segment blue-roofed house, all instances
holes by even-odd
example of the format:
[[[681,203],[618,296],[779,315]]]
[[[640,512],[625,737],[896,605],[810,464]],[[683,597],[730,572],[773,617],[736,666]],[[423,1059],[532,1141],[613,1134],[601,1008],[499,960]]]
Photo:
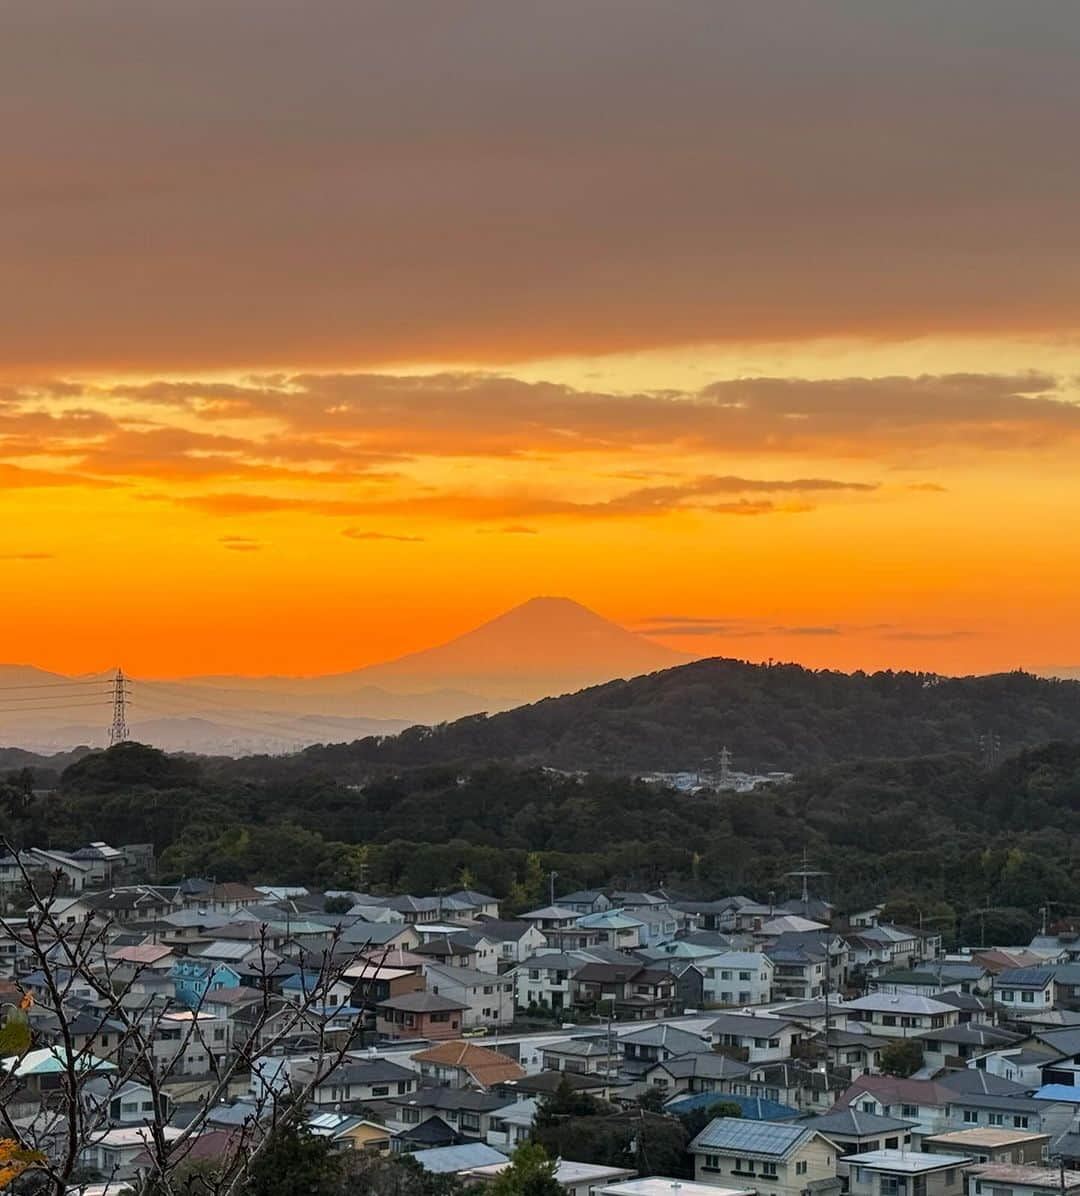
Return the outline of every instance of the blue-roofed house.
[[[180,957],[175,963],[170,973],[176,999],[189,1008],[197,1008],[209,991],[220,988],[235,988],[241,985],[240,973],[230,965],[209,960],[203,961],[194,957]]]
[[[695,1160],[695,1180],[721,1187],[756,1190],[759,1196],[800,1196],[808,1190],[818,1193],[840,1192],[843,1183],[837,1177],[838,1147],[818,1130],[798,1123],[752,1120],[745,1118],[720,1118],[714,1120],[692,1140],[688,1148]]]

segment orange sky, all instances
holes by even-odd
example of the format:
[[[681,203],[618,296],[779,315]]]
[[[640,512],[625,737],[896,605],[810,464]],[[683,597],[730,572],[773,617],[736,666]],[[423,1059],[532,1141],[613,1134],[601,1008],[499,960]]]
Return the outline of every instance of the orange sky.
[[[977,0],[885,7],[841,0],[803,6],[771,0],[506,4],[500,0],[367,6],[344,1],[121,2],[105,12],[69,0],[44,0],[11,13],[9,87],[23,102],[2,115],[6,167],[0,187],[0,548],[6,659],[72,672],[121,665],[137,675],[338,671],[432,644],[537,593],[563,593],[686,652],[794,659],[817,665],[975,670],[1079,664],[1080,267],[1074,118],[1080,107],[1080,11]]]

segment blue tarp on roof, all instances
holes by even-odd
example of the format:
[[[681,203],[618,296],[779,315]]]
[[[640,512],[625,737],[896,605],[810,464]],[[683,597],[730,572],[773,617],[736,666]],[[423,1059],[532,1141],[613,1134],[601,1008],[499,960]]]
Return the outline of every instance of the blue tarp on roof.
[[[717,1092],[706,1092],[687,1097],[676,1098],[665,1105],[665,1111],[680,1114],[709,1107],[716,1104],[725,1103],[736,1105],[740,1108],[742,1119],[757,1121],[787,1121],[799,1118],[803,1115],[799,1110],[769,1099]],[[1076,1091],[1080,1095],[1080,1087]]]

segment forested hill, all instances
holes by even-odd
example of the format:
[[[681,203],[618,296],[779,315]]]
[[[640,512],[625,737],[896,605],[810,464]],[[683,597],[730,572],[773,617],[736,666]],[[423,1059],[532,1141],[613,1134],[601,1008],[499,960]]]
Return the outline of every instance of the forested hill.
[[[488,717],[479,715],[434,728],[413,728],[395,737],[311,748],[296,759],[301,769],[317,762],[344,776],[379,764],[395,768],[436,763],[494,761],[619,772],[696,769],[715,759],[723,745],[732,751],[736,768],[747,771],[800,770],[844,760],[935,755],[948,752],[978,753],[981,736],[996,736],[1002,755],[1052,740],[1071,741],[1080,738],[1080,682],[1046,679],[1019,672],[979,677],[943,678],[928,674],[897,672],[866,673],[814,672],[795,665],[763,666],[718,657],[624,681],[617,681]]]

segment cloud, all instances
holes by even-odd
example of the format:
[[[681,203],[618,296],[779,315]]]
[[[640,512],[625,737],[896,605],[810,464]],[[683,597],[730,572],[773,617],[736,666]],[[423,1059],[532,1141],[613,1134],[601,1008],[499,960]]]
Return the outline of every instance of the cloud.
[[[1012,452],[1051,445],[1061,438],[1080,439],[1080,407],[1064,397],[1054,376],[1035,372],[1014,374],[959,374],[821,379],[760,377],[714,382],[697,391],[615,394],[486,374],[462,373],[415,376],[363,374],[301,374],[230,386],[231,416],[277,420],[294,437],[316,437],[371,456],[367,464],[410,456],[476,456],[527,457],[538,454],[610,453],[647,448],[705,452],[788,454],[808,452],[909,461],[912,448],[924,454],[956,446]],[[169,383],[165,388],[199,417],[218,419],[220,413],[203,405],[198,388]],[[115,393],[142,399],[160,392],[147,385],[117,388]]]
[[[238,552],[250,552],[261,551],[265,545],[261,542],[254,539],[238,536],[224,536],[219,538],[219,542],[228,550]]]
[[[348,538],[360,541],[390,541],[408,543],[417,543],[424,542],[424,537],[395,534],[352,528],[347,528],[341,533]]]
[[[0,297],[0,353],[9,365],[200,369],[251,363],[508,360],[679,343],[850,334],[901,338],[929,331],[1074,330],[1080,323],[1080,291],[1071,257],[1080,165],[1060,148],[1073,143],[1080,82],[1069,68],[1080,20],[1075,4],[1040,5],[1036,21],[1002,0],[866,8],[843,0],[796,6],[776,0],[716,1],[516,4],[483,0],[452,13],[441,3],[358,5],[350,0],[320,0],[318,11],[278,1],[261,7],[259,54],[252,54],[248,6],[219,6],[208,38],[203,8],[184,4],[131,4],[102,17],[96,4],[27,3],[5,27],[8,87],[26,100],[5,132],[5,291]]]
[[[586,501],[516,493],[489,494],[444,492],[369,499],[302,498],[265,494],[223,493],[176,497],[178,503],[216,515],[262,514],[290,512],[335,516],[370,514],[460,520],[498,520],[530,517],[616,519],[694,511],[712,515],[751,516],[808,512],[814,507],[797,496],[818,493],[868,493],[876,489],[876,484],[816,479],[774,480],[720,476],[691,479],[682,485],[634,489],[606,500]],[[745,496],[776,493],[787,496],[781,501]],[[717,495],[729,497],[717,502]]]
[[[0,463],[0,491],[9,489],[68,487],[112,488],[116,483],[108,480],[89,477],[78,473],[28,468],[8,463]]]
[[[44,552],[15,552],[0,554],[0,560],[9,561],[16,561],[31,562],[53,560],[56,554]]]
[[[499,528],[491,529],[477,529],[480,531],[489,531],[496,534],[513,535],[527,535],[531,536],[539,534],[538,529],[520,524],[511,524]]]

